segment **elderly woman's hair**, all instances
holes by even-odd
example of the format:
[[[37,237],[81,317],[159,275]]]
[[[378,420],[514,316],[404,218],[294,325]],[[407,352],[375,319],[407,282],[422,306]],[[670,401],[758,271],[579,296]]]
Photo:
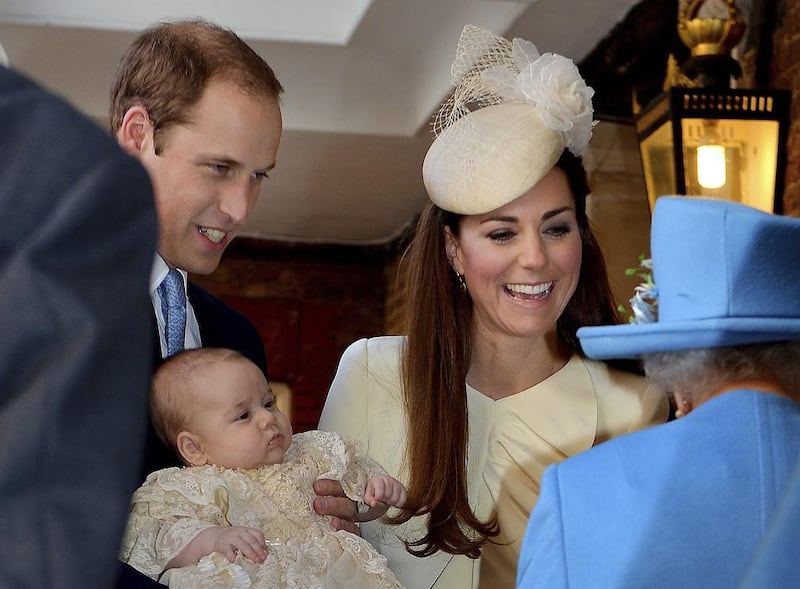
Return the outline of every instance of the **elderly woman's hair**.
[[[736,380],[769,379],[776,382],[795,400],[800,402],[800,340],[790,342],[764,343],[730,347],[701,349],[647,354],[642,357],[645,373],[651,382],[669,393],[679,391],[696,402],[704,400],[705,396],[729,382]]]

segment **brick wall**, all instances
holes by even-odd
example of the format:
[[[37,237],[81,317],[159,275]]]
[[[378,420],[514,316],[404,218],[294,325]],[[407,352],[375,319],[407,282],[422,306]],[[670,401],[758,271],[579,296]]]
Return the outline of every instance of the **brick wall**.
[[[776,88],[791,89],[793,93],[791,112],[791,124],[787,146],[787,162],[785,187],[783,199],[784,214],[800,217],[800,0],[779,0],[778,7],[780,25],[773,36],[773,55],[771,72],[772,86]]]
[[[288,383],[292,392],[292,421],[296,432],[316,428],[326,394],[342,353],[348,344],[360,338],[384,333],[387,261],[394,258],[393,248],[364,248],[289,244],[240,238],[230,246],[216,272],[209,276],[192,276],[193,280],[248,317],[257,328],[267,350],[270,379]]]

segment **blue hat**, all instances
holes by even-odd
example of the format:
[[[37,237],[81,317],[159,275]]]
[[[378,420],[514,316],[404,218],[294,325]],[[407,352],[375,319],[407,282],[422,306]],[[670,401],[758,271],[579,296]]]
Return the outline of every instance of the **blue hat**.
[[[657,318],[654,322],[580,328],[577,333],[584,351],[591,358],[635,358],[642,354],[800,339],[800,219],[765,213],[741,204],[691,197],[661,197],[656,202],[651,231],[651,250],[654,282],[657,290]]]

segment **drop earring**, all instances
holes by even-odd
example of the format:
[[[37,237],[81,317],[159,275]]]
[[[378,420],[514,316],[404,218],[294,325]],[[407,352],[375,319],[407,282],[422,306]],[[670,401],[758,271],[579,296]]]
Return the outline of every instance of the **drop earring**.
[[[463,292],[467,292],[467,287],[464,274],[459,273],[454,264],[450,262],[451,269],[452,269],[455,275],[460,288]]]
[[[676,399],[676,404],[679,406],[674,413],[676,419],[682,418],[691,411],[691,407],[689,401],[685,400],[677,401]],[[681,406],[685,409],[685,411],[680,408]]]
[[[457,280],[462,291],[465,292],[467,291],[467,287],[464,274],[461,274],[454,270],[456,275]]]

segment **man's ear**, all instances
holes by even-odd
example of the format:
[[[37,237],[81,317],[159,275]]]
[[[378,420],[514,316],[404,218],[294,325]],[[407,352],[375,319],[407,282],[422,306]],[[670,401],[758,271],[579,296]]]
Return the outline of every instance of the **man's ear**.
[[[186,463],[193,466],[200,466],[208,463],[208,457],[202,448],[202,444],[197,436],[187,431],[181,431],[176,438],[176,447],[179,454]]]
[[[120,126],[116,133],[116,137],[118,142],[125,152],[132,156],[137,157],[149,146],[148,142],[152,142],[152,137],[153,127],[146,108],[140,105],[136,105],[128,109],[123,118]]]
[[[449,227],[444,227],[444,234],[446,254],[448,260],[452,268],[459,274],[463,274],[463,267],[458,256],[459,250],[458,244]]]

